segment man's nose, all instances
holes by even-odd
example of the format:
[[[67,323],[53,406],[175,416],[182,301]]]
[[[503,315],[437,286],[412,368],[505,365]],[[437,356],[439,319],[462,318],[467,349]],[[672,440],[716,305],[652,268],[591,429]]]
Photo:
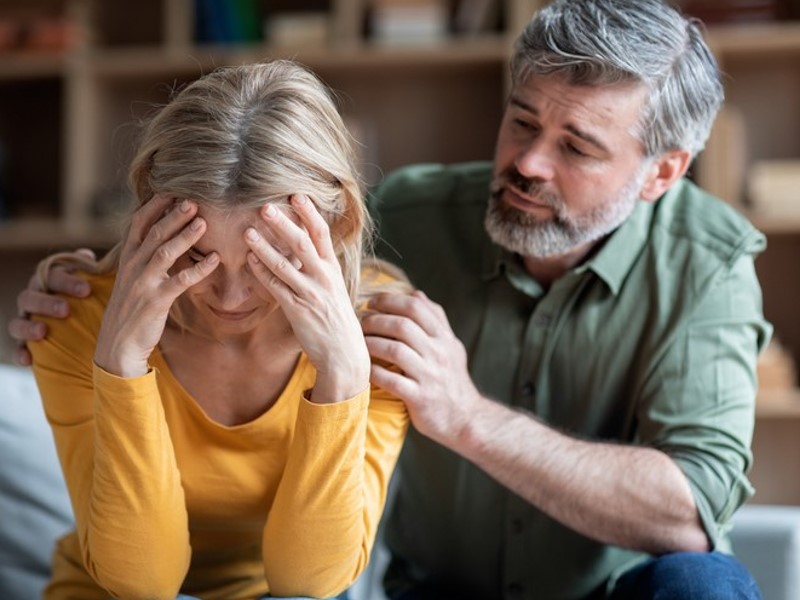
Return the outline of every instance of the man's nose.
[[[550,149],[542,140],[538,139],[533,141],[522,149],[517,157],[515,164],[517,169],[522,176],[528,179],[542,181],[549,181],[553,179],[555,171],[555,160],[553,156],[554,150]]]

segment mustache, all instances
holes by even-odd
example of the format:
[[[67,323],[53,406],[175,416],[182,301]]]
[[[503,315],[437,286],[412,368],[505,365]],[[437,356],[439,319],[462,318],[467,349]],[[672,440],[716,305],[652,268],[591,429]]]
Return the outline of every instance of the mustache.
[[[560,199],[556,194],[546,191],[545,186],[542,182],[524,177],[515,167],[510,167],[493,178],[490,184],[490,192],[492,196],[496,198],[508,185],[512,186],[527,196],[535,197],[540,201],[544,202],[554,209],[559,210],[562,205]]]

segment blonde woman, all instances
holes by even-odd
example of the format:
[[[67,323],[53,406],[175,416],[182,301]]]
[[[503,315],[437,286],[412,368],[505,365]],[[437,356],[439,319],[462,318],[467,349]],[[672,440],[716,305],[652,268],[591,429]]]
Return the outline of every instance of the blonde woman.
[[[122,242],[97,263],[80,254],[54,256],[40,266],[44,278],[53,262],[77,263],[91,285],[92,297],[70,301],[71,320],[47,320],[49,338],[30,344],[34,370],[53,431],[76,517],[76,529],[58,542],[47,599],[203,597],[229,600],[274,596],[332,597],[352,583],[367,563],[390,477],[408,424],[402,402],[369,385],[370,361],[356,312],[372,293],[403,285],[378,264],[362,264],[370,223],[362,200],[349,137],[325,87],[307,70],[289,61],[275,62],[217,70],[186,87],[147,125],[129,174],[138,205]]]

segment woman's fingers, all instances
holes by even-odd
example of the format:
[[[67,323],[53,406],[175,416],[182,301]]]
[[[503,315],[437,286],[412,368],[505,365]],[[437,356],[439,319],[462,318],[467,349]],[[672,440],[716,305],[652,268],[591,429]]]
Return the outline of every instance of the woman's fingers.
[[[125,242],[125,250],[129,247],[136,249],[141,245],[155,224],[176,200],[165,195],[156,195],[145,203],[135,211],[131,218],[130,226],[127,238]]]
[[[306,230],[308,236],[312,242],[317,252],[318,256],[324,260],[333,259],[335,255],[330,234],[329,226],[308,196],[301,194],[294,194],[291,198],[291,204]]]
[[[282,253],[254,228],[250,226],[245,233],[245,239],[251,251],[248,255],[248,259],[252,273],[259,281],[263,285],[273,293],[281,294],[284,288],[298,294],[302,292],[305,288],[301,272],[302,264],[293,262],[291,258]]]
[[[278,249],[298,260],[303,271],[315,276],[319,275],[324,269],[323,264],[337,264],[328,226],[307,196],[294,194],[290,199],[299,223],[273,204],[268,204],[262,208],[261,214],[262,218],[269,228],[270,240]]]
[[[219,255],[215,252],[211,252],[199,262],[191,266],[184,269],[170,277],[167,282],[165,291],[172,299],[176,298],[188,289],[203,280],[215,270],[219,264]]]
[[[196,217],[181,229],[175,232],[168,238],[164,240],[154,249],[148,266],[158,272],[168,271],[182,255],[189,251],[200,239],[206,231],[207,225],[206,221],[200,217]]]
[[[147,230],[143,232],[143,237],[136,238],[141,240],[140,247],[144,252],[145,260],[149,260],[149,257],[167,242],[173,238],[196,218],[198,207],[196,203],[186,199],[179,201],[170,198],[166,206],[163,206],[163,196],[156,196],[140,210],[143,221],[152,216],[152,211],[143,212],[147,204],[156,203],[156,207],[161,209]]]

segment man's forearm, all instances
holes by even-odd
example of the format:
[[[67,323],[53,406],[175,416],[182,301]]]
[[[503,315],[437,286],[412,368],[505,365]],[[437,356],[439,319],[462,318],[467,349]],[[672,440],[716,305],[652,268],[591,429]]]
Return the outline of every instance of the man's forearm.
[[[709,549],[708,539],[701,525],[688,482],[678,466],[665,454],[655,449],[579,440],[557,432],[530,416],[484,398],[472,405],[476,411],[456,437],[439,441],[475,464],[499,482],[555,519],[586,536],[606,543],[656,554],[674,551],[705,551]]]

